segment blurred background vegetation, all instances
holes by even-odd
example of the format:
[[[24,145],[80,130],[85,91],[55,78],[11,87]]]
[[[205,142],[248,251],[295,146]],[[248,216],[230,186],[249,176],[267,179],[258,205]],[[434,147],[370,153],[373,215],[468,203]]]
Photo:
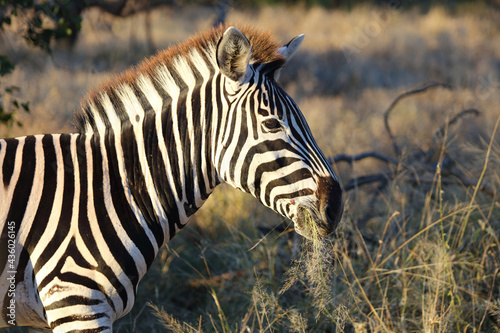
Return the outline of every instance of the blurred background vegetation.
[[[268,31],[285,43],[298,34],[306,33],[305,42],[281,76],[280,84],[299,104],[321,149],[330,157],[345,189],[346,212],[336,233],[322,242],[307,242],[293,232],[293,226],[246,194],[220,185],[185,229],[160,251],[159,258],[139,286],[137,303],[131,313],[116,323],[115,332],[303,332],[498,332],[500,328],[500,210],[499,195],[500,136],[498,130],[500,95],[500,1],[275,1],[97,1],[0,1],[0,137],[73,131],[73,112],[89,89],[155,53],[221,21],[251,24]],[[399,95],[422,87],[422,92],[406,95],[391,106]]]

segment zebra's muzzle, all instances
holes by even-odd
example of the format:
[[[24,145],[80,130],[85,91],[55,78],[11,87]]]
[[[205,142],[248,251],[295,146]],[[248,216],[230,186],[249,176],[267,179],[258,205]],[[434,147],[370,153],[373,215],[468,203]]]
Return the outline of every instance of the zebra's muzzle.
[[[334,229],[327,223],[323,219],[315,210],[309,209],[302,206],[298,208],[297,217],[294,221],[295,227],[295,231],[302,236],[308,239],[312,240],[321,238],[330,234]]]
[[[320,212],[322,212],[322,220],[326,222],[324,228],[329,230],[329,234],[334,231],[338,225],[341,219],[343,212],[342,191],[338,182],[334,179],[330,177],[326,177],[319,179],[318,184],[317,196],[319,197],[320,207]]]
[[[315,206],[309,207],[303,205],[298,207],[296,220],[294,220],[296,232],[309,239],[313,239],[326,236],[334,232],[340,221],[343,213],[343,206],[340,187],[337,181],[332,178],[321,178],[318,182],[318,188],[316,195],[318,199]]]

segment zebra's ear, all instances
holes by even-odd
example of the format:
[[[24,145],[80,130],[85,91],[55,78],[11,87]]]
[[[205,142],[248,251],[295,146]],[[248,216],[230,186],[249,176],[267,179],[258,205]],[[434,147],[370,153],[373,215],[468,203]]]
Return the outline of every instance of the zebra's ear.
[[[250,43],[246,37],[237,29],[233,27],[229,27],[224,33],[217,46],[217,63],[219,68],[224,75],[231,80],[241,82],[245,80],[251,53],[251,48]]]
[[[279,49],[278,52],[280,54],[284,57],[285,61],[282,67],[275,71],[274,74],[274,79],[277,81],[281,73],[282,69],[286,64],[293,56],[296,52],[304,39],[305,36],[306,35],[302,34],[292,39],[290,42]]]

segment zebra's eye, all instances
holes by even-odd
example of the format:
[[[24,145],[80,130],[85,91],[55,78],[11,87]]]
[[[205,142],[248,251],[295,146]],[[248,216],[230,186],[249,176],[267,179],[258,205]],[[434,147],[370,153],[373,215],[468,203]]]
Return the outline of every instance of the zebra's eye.
[[[279,130],[281,127],[280,121],[275,118],[269,118],[263,122],[264,125],[268,130],[275,131]]]

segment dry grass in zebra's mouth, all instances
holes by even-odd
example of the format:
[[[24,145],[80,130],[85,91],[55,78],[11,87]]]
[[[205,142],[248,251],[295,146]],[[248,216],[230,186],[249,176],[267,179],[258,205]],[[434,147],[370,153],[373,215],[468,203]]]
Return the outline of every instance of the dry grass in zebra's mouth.
[[[297,212],[297,217],[294,221],[295,227],[295,231],[299,234],[307,239],[312,241],[316,241],[332,233],[334,229],[328,226],[328,224],[323,222],[321,218],[320,219],[320,214],[313,210],[300,206]]]

